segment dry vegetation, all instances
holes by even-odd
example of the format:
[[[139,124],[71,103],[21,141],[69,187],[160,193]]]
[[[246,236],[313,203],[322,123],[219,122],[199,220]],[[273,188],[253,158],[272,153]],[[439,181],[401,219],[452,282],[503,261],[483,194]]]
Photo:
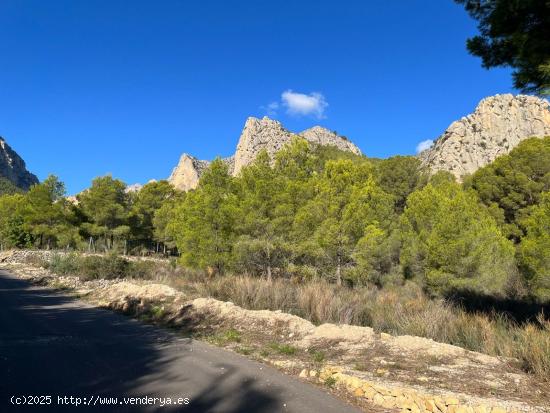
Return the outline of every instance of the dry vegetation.
[[[165,263],[141,261],[121,263],[120,258],[82,257],[70,255],[54,257],[46,266],[52,271],[61,274],[72,274],[87,278],[95,271],[101,272],[116,268],[119,277],[144,278],[167,284],[185,292],[187,296],[200,297],[211,297],[224,301],[230,301],[246,309],[257,309],[279,310],[305,318],[316,324],[329,323],[369,326],[378,331],[398,335],[411,335],[430,338],[437,341],[492,355],[516,358],[525,370],[545,380],[550,380],[550,321],[546,320],[543,313],[531,322],[517,323],[502,313],[471,313],[442,299],[430,299],[416,283],[408,282],[401,286],[390,286],[380,289],[373,287],[348,288],[323,281],[294,282],[287,279],[277,279],[270,281],[260,278],[242,275],[226,275],[222,277],[206,277],[203,272],[184,269],[172,263]]]

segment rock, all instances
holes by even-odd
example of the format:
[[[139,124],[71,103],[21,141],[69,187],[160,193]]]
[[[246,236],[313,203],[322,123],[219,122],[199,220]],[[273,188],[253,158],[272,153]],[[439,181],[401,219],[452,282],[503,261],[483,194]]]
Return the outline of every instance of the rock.
[[[523,140],[532,137],[543,137],[550,134],[550,113],[548,101],[533,96],[504,94],[486,98],[481,101],[473,113],[451,124],[445,132],[437,139],[432,147],[424,151],[419,155],[424,165],[428,166],[433,172],[442,170],[450,172],[459,179],[465,175],[470,174],[493,161],[497,157],[508,153]]]
[[[26,169],[26,165],[24,161],[6,142],[1,136],[0,138],[0,178],[4,178],[20,189],[27,190],[33,185],[40,183],[37,177]]]
[[[378,393],[375,389],[370,386],[366,385],[363,385],[362,389],[364,393],[364,397],[370,400],[374,399],[374,398]]]
[[[204,170],[208,167],[209,163],[208,161],[199,160],[191,155],[184,153],[180,158],[178,165],[173,170],[168,180],[174,187],[180,190],[185,191],[196,188],[198,184],[200,176]]]
[[[274,155],[285,145],[289,143],[296,135],[300,136],[312,143],[319,145],[323,145],[334,146],[341,150],[348,151],[360,155],[360,150],[351,142],[346,138],[340,136],[333,132],[319,126],[314,127],[297,134],[295,134],[285,129],[280,122],[265,117],[261,119],[250,117],[246,122],[238,143],[235,155],[235,159],[233,175],[238,175],[242,168],[254,161],[261,150],[266,150],[269,156],[273,159]]]
[[[364,393],[362,389],[360,388],[356,388],[353,393],[355,395],[353,396],[359,397],[363,397],[364,395]]]
[[[454,405],[458,405],[459,404],[459,400],[457,398],[451,397],[449,397],[445,399],[445,404],[448,406]]]
[[[383,340],[390,340],[392,336],[389,334],[382,332],[380,334],[380,338]]]
[[[333,146],[343,151],[351,152],[357,155],[361,155],[361,152],[359,148],[344,136],[339,135],[335,132],[319,126],[315,126],[300,133],[299,136],[303,137],[309,142],[319,145],[326,146]]]
[[[309,347],[317,343],[326,341],[351,344],[356,344],[360,343],[364,345],[372,342],[375,338],[375,334],[372,328],[349,325],[338,325],[326,323],[317,327],[309,334],[302,339],[298,344],[301,347]]]
[[[140,191],[143,187],[143,185],[139,183],[135,183],[135,184],[128,185],[125,189],[125,193],[136,193]]]
[[[312,369],[309,373],[309,376],[312,377],[317,377],[319,373],[317,371],[313,370]]]
[[[441,399],[437,398],[434,401],[436,406],[441,412],[445,412],[446,410],[446,404]]]
[[[438,411],[438,409],[433,399],[428,399],[424,401],[424,406],[427,411],[433,413],[437,413]]]
[[[378,394],[374,395],[373,399],[372,399],[374,403],[378,405],[382,405],[383,402],[384,404],[384,397],[380,394],[376,393]]]
[[[293,137],[300,136],[314,144],[334,146],[339,149],[361,155],[359,148],[346,138],[324,128],[317,126],[296,134],[285,129],[280,122],[265,117],[261,119],[250,117],[246,122],[238,142],[235,154],[222,160],[227,163],[229,172],[234,176],[238,175],[241,170],[255,160],[261,150],[266,150],[271,159],[280,149],[291,141]],[[178,165],[174,170],[168,180],[178,189],[185,191],[196,188],[202,173],[208,166],[210,162],[198,159],[188,154],[182,154]]]
[[[308,371],[305,369],[304,369],[300,372],[299,377],[302,378],[307,378],[308,376]]]
[[[376,373],[376,375],[380,376],[384,376],[389,374],[389,371],[386,369],[381,368],[377,369],[375,373]]]

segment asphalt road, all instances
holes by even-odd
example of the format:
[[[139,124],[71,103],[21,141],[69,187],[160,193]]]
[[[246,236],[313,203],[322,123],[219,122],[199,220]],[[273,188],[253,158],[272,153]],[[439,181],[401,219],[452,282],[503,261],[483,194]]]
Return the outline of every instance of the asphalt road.
[[[204,343],[185,338],[108,311],[95,308],[79,301],[45,288],[33,286],[0,270],[0,412],[54,411],[135,412],[150,411],[173,412],[213,412],[234,413],[279,412],[314,413],[331,412],[342,413],[359,411],[319,389],[283,374],[272,368]],[[146,397],[169,398],[173,401],[188,398],[189,404],[160,406],[161,399],[154,405],[126,405],[122,397]],[[24,399],[29,402],[28,396],[36,396],[29,401],[48,403],[46,396],[51,396],[51,404],[33,405],[26,404],[14,405],[10,401],[22,403]],[[104,400],[97,397],[117,397],[116,405],[99,405]],[[72,405],[69,399],[62,399],[66,404],[59,404],[59,397],[74,396]],[[77,396],[81,403],[96,403],[95,407],[82,405],[76,407]]]

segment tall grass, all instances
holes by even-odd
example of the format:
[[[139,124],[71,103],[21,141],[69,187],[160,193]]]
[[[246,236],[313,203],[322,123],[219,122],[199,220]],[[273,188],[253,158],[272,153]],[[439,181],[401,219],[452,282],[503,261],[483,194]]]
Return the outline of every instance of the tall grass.
[[[541,314],[536,322],[518,324],[501,313],[486,314],[466,312],[461,308],[443,300],[434,300],[425,295],[417,284],[408,282],[401,286],[391,286],[380,289],[373,287],[350,288],[331,284],[322,280],[313,280],[305,282],[277,279],[272,281],[244,275],[229,275],[211,278],[205,276],[203,272],[181,268],[172,263],[159,263],[135,262],[123,264],[113,257],[96,258],[72,256],[54,257],[48,265],[51,271],[63,274],[74,273],[85,279],[127,277],[151,279],[184,290],[188,296],[209,297],[231,302],[248,309],[260,309],[279,310],[297,315],[318,324],[324,323],[351,324],[371,327],[377,331],[398,335],[414,335],[492,355],[517,358],[525,370],[550,383],[550,323]]]

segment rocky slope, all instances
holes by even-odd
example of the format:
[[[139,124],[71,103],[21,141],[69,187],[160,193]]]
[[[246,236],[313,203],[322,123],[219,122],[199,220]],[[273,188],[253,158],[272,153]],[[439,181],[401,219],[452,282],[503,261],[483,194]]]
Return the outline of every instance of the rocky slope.
[[[423,163],[433,171],[449,171],[459,179],[466,174],[470,174],[493,161],[497,157],[508,153],[523,140],[530,137],[542,137],[550,135],[550,113],[548,101],[533,96],[504,94],[486,98],[481,101],[473,113],[451,124],[447,130],[437,139],[432,147],[420,154]]]
[[[242,168],[254,161],[260,151],[265,149],[271,157],[285,145],[290,142],[293,137],[298,135],[315,144],[334,146],[339,149],[352,152],[358,155],[362,154],[359,148],[346,138],[324,128],[317,126],[297,134],[291,132],[284,128],[280,122],[265,117],[261,119],[250,117],[246,122],[236,149],[235,155],[223,160],[228,163],[230,172],[235,176],[240,172]],[[201,172],[208,166],[209,162],[195,158],[187,154],[183,154],[177,166],[169,177],[169,181],[177,188],[186,191],[197,187]]]
[[[24,161],[6,142],[1,136],[0,139],[0,177],[6,178],[16,186],[24,190],[28,190],[30,186],[39,182],[37,177],[31,173],[26,169],[26,165]]]
[[[172,184],[178,189],[185,191],[196,188],[198,184],[200,176],[203,170],[209,166],[209,162],[207,161],[200,160],[186,153],[184,153],[181,157],[177,166],[173,170],[168,180]]]

